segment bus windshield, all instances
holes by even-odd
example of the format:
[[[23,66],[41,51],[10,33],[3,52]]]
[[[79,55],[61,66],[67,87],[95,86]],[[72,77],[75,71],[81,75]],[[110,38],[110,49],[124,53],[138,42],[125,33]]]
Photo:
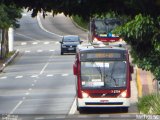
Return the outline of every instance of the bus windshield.
[[[121,24],[117,21],[108,21],[102,20],[98,20],[96,21],[95,22],[95,29],[96,27],[95,32],[98,34],[106,34],[107,35],[109,33],[115,28]]]
[[[96,88],[105,89],[119,88],[126,87],[126,61],[96,61],[92,62],[81,62],[81,80],[82,88],[93,89],[98,89]]]

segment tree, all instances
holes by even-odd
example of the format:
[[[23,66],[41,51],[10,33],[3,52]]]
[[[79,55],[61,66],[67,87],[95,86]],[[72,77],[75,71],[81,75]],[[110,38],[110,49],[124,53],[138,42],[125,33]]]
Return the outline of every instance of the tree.
[[[68,16],[75,15],[81,16],[85,18],[89,18],[90,17],[96,13],[98,14],[102,14],[111,10],[111,11],[115,11],[119,14],[124,14],[134,16],[140,13],[145,14],[149,14],[152,16],[156,16],[160,14],[160,0],[94,0],[96,1],[90,0],[0,0],[0,2],[5,4],[8,5],[15,4],[20,7],[22,8],[26,8],[29,10],[33,11],[32,14],[33,17],[37,15],[38,12],[43,12],[45,16],[45,12],[53,12],[53,15],[63,12],[66,15],[70,15]]]
[[[133,59],[133,63],[135,63],[139,67],[145,70],[150,71],[152,72],[157,80],[159,80],[160,74],[160,60],[159,62],[160,56],[160,28],[160,17],[154,18],[148,15],[145,16],[141,14],[137,15],[136,14],[135,18],[123,25],[115,29],[113,32],[120,34],[120,35],[131,47],[131,54]]]
[[[0,4],[0,27],[2,32],[1,35],[2,33],[1,50],[1,58],[4,59],[8,53],[9,52],[8,47],[8,31],[9,27],[18,27],[17,20],[17,18],[21,18],[21,9],[16,7],[15,5],[11,5],[7,6],[3,4]]]

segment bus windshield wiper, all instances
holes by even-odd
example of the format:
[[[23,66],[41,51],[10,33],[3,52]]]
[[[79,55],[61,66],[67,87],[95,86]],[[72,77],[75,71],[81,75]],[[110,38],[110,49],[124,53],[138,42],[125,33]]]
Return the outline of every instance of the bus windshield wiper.
[[[103,76],[102,72],[101,67],[96,64],[95,65],[95,60],[94,62],[91,63],[94,64],[96,67],[97,70],[101,76],[101,80]]]
[[[113,63],[113,65],[110,76],[109,76],[111,79],[112,80],[115,82],[115,86],[118,86],[118,84],[116,80],[113,76],[113,74],[115,70],[115,64],[117,63]]]

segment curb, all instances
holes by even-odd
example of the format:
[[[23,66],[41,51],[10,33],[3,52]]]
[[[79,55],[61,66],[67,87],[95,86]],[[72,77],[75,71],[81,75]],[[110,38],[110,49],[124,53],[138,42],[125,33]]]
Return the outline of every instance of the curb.
[[[138,95],[138,97],[142,97],[142,84],[140,78],[140,72],[138,68],[137,67],[136,65],[136,77],[137,81],[136,79],[137,83]]]
[[[8,58],[6,62],[4,62],[2,67],[0,68],[0,72],[2,72],[7,65],[12,62],[15,57],[19,54],[19,50],[16,50],[14,54],[9,58]]]

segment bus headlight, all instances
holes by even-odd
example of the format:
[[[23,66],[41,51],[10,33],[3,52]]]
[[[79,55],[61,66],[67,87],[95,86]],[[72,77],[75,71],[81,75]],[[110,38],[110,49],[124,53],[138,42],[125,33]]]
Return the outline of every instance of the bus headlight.
[[[124,91],[117,97],[121,98],[125,98],[127,95],[127,91],[126,90]]]
[[[84,98],[88,98],[89,96],[89,94],[84,92],[82,92],[82,97]]]
[[[98,40],[99,39],[95,38],[94,37],[93,42],[97,42]]]
[[[118,40],[121,42],[123,42],[123,39],[121,38]]]

